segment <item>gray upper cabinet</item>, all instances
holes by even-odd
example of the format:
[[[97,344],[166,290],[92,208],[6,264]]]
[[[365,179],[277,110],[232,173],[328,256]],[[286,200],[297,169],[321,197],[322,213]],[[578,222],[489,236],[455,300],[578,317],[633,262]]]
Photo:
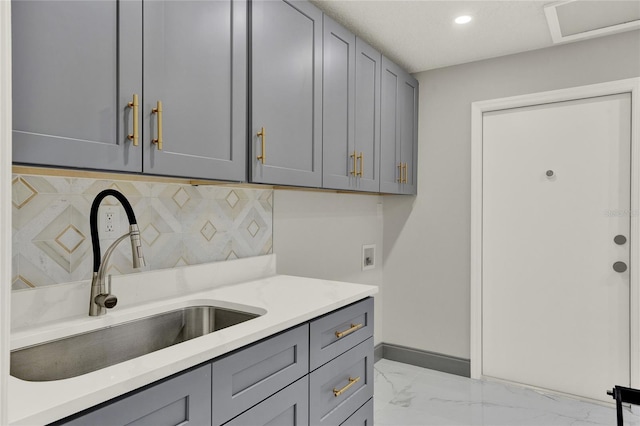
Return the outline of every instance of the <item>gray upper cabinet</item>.
[[[117,1],[84,2],[13,0],[12,5],[13,126],[13,161],[19,163],[140,172],[142,167],[142,149],[126,137],[132,132],[133,110],[127,106],[134,93],[142,94],[142,35],[141,31],[142,5],[140,1]]]
[[[323,188],[346,189],[379,192],[379,180],[378,176],[380,139],[379,118],[381,54],[325,15],[324,21],[323,74]]]
[[[355,54],[356,36],[325,15],[323,25],[324,29],[323,64],[323,188],[354,189],[358,175],[357,156],[355,146],[354,106],[355,96]]]
[[[246,181],[247,71],[247,3],[243,0],[173,1],[98,1],[82,2],[13,0],[14,162],[23,163],[147,173],[209,179]],[[134,107],[134,93],[138,100]]]
[[[246,181],[246,139],[247,33],[246,22],[247,10],[246,1],[211,1],[149,1],[144,3],[144,100],[142,104],[144,137],[144,172],[155,174]],[[160,131],[162,135],[162,150],[156,141]],[[154,111],[159,101],[162,105],[160,113]]]
[[[252,182],[313,187],[321,187],[322,181],[322,12],[306,1],[259,0],[251,3],[251,99],[250,156],[251,178]]]
[[[417,194],[417,135],[418,113],[418,81],[395,64],[383,57],[382,63],[381,104],[381,134],[380,191],[386,193]]]
[[[362,191],[378,192],[380,188],[379,168],[380,164],[380,100],[381,66],[382,58],[381,54],[359,38],[356,38],[356,73],[355,86],[356,90],[355,99],[355,147],[359,157],[359,175],[356,188]]]
[[[13,86],[13,163],[138,173],[319,188],[405,194],[417,193],[417,137],[418,81],[305,0],[108,0],[102,1],[12,0]]]

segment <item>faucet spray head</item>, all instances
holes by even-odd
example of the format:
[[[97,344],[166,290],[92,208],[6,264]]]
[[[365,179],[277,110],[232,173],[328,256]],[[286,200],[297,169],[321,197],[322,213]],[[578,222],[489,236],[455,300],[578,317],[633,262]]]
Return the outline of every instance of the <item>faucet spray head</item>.
[[[133,268],[140,268],[146,265],[143,253],[140,237],[140,233],[137,224],[131,224],[129,230],[130,228],[130,236],[132,252],[132,258]]]

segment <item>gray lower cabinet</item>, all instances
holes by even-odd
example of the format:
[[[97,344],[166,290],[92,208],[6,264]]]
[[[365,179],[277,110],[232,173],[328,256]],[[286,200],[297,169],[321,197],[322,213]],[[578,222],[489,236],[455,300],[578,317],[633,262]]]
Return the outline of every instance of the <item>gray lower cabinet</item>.
[[[217,358],[208,363],[171,377],[57,422],[54,425],[92,425],[99,426],[146,425],[153,426],[194,425],[220,426],[224,425],[245,426],[323,425],[364,424],[359,419],[371,419],[373,413],[361,408],[373,397],[373,298],[368,298]],[[312,354],[319,351],[319,356]]]
[[[395,64],[383,57],[382,62],[381,105],[381,130],[380,193],[417,194],[417,141],[418,119],[418,81]]]
[[[373,316],[374,302],[373,298],[368,298],[347,307],[318,318],[310,322],[310,369],[314,370],[360,343],[373,336]]]
[[[373,404],[373,399],[371,399],[361,407],[351,416],[346,420],[339,426],[372,426],[374,417]]]
[[[307,1],[258,0],[251,2],[251,120],[249,140],[250,148],[251,182],[312,187],[321,187],[322,180],[322,12]]]
[[[246,179],[247,57],[247,0],[170,1],[142,0],[116,0],[84,2],[12,0],[13,58],[13,162],[21,163],[242,181]]]
[[[119,425],[142,426],[181,426],[185,425],[202,426],[211,424],[211,365],[208,364],[127,395],[120,399],[82,415],[56,423],[56,425],[81,426],[112,426]]]
[[[308,425],[309,404],[308,393],[308,377],[306,376],[284,389],[225,424],[228,426],[303,426]]]
[[[256,404],[308,373],[309,351],[309,342],[308,325],[304,324],[286,332],[216,360],[213,363],[212,373],[213,392],[212,390],[213,426],[219,426]]]
[[[13,162],[19,163],[138,172],[142,171],[142,150],[126,137],[132,130],[133,114],[131,109],[126,107],[134,93],[142,94],[142,1],[107,1],[93,2],[12,0],[12,75],[13,105]]]
[[[373,396],[373,338],[370,338],[314,371],[310,373],[309,397],[310,401],[310,425],[339,425],[349,417]]]
[[[381,54],[350,32],[325,15],[324,19],[323,74],[323,187],[328,188],[379,192],[379,179],[378,175],[380,142],[379,121]]]

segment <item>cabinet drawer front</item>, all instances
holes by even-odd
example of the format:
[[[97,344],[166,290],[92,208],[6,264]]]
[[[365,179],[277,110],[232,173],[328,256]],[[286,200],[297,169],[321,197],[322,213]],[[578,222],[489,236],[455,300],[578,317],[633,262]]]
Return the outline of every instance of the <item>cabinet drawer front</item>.
[[[129,394],[123,399],[114,402],[68,421],[64,420],[55,424],[62,425],[94,426],[114,425],[127,425],[144,426],[205,425],[210,424],[211,414],[210,402],[211,394],[211,366],[207,364],[189,372],[182,374],[133,394]]]
[[[311,373],[309,393],[310,403],[310,425],[338,425],[346,419],[373,396],[373,338],[369,338],[344,354]]]
[[[225,424],[225,426],[303,426],[308,424],[308,378],[306,376],[282,390]]]
[[[374,423],[373,398],[372,398],[360,408],[344,422],[339,426],[372,426]]]
[[[306,324],[256,344],[213,362],[212,377],[212,403],[213,425],[218,426],[239,414],[248,408],[262,401],[287,385],[305,375],[308,371],[308,328]]]
[[[362,301],[329,314],[310,323],[310,368],[314,370],[373,335],[373,298],[368,298]]]

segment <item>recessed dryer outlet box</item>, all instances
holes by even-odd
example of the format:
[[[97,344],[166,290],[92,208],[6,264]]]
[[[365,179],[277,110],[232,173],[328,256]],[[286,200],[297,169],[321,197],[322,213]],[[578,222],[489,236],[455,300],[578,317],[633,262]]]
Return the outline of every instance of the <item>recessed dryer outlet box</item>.
[[[362,271],[373,269],[375,268],[375,253],[376,245],[374,244],[372,245],[363,245],[362,252]]]

